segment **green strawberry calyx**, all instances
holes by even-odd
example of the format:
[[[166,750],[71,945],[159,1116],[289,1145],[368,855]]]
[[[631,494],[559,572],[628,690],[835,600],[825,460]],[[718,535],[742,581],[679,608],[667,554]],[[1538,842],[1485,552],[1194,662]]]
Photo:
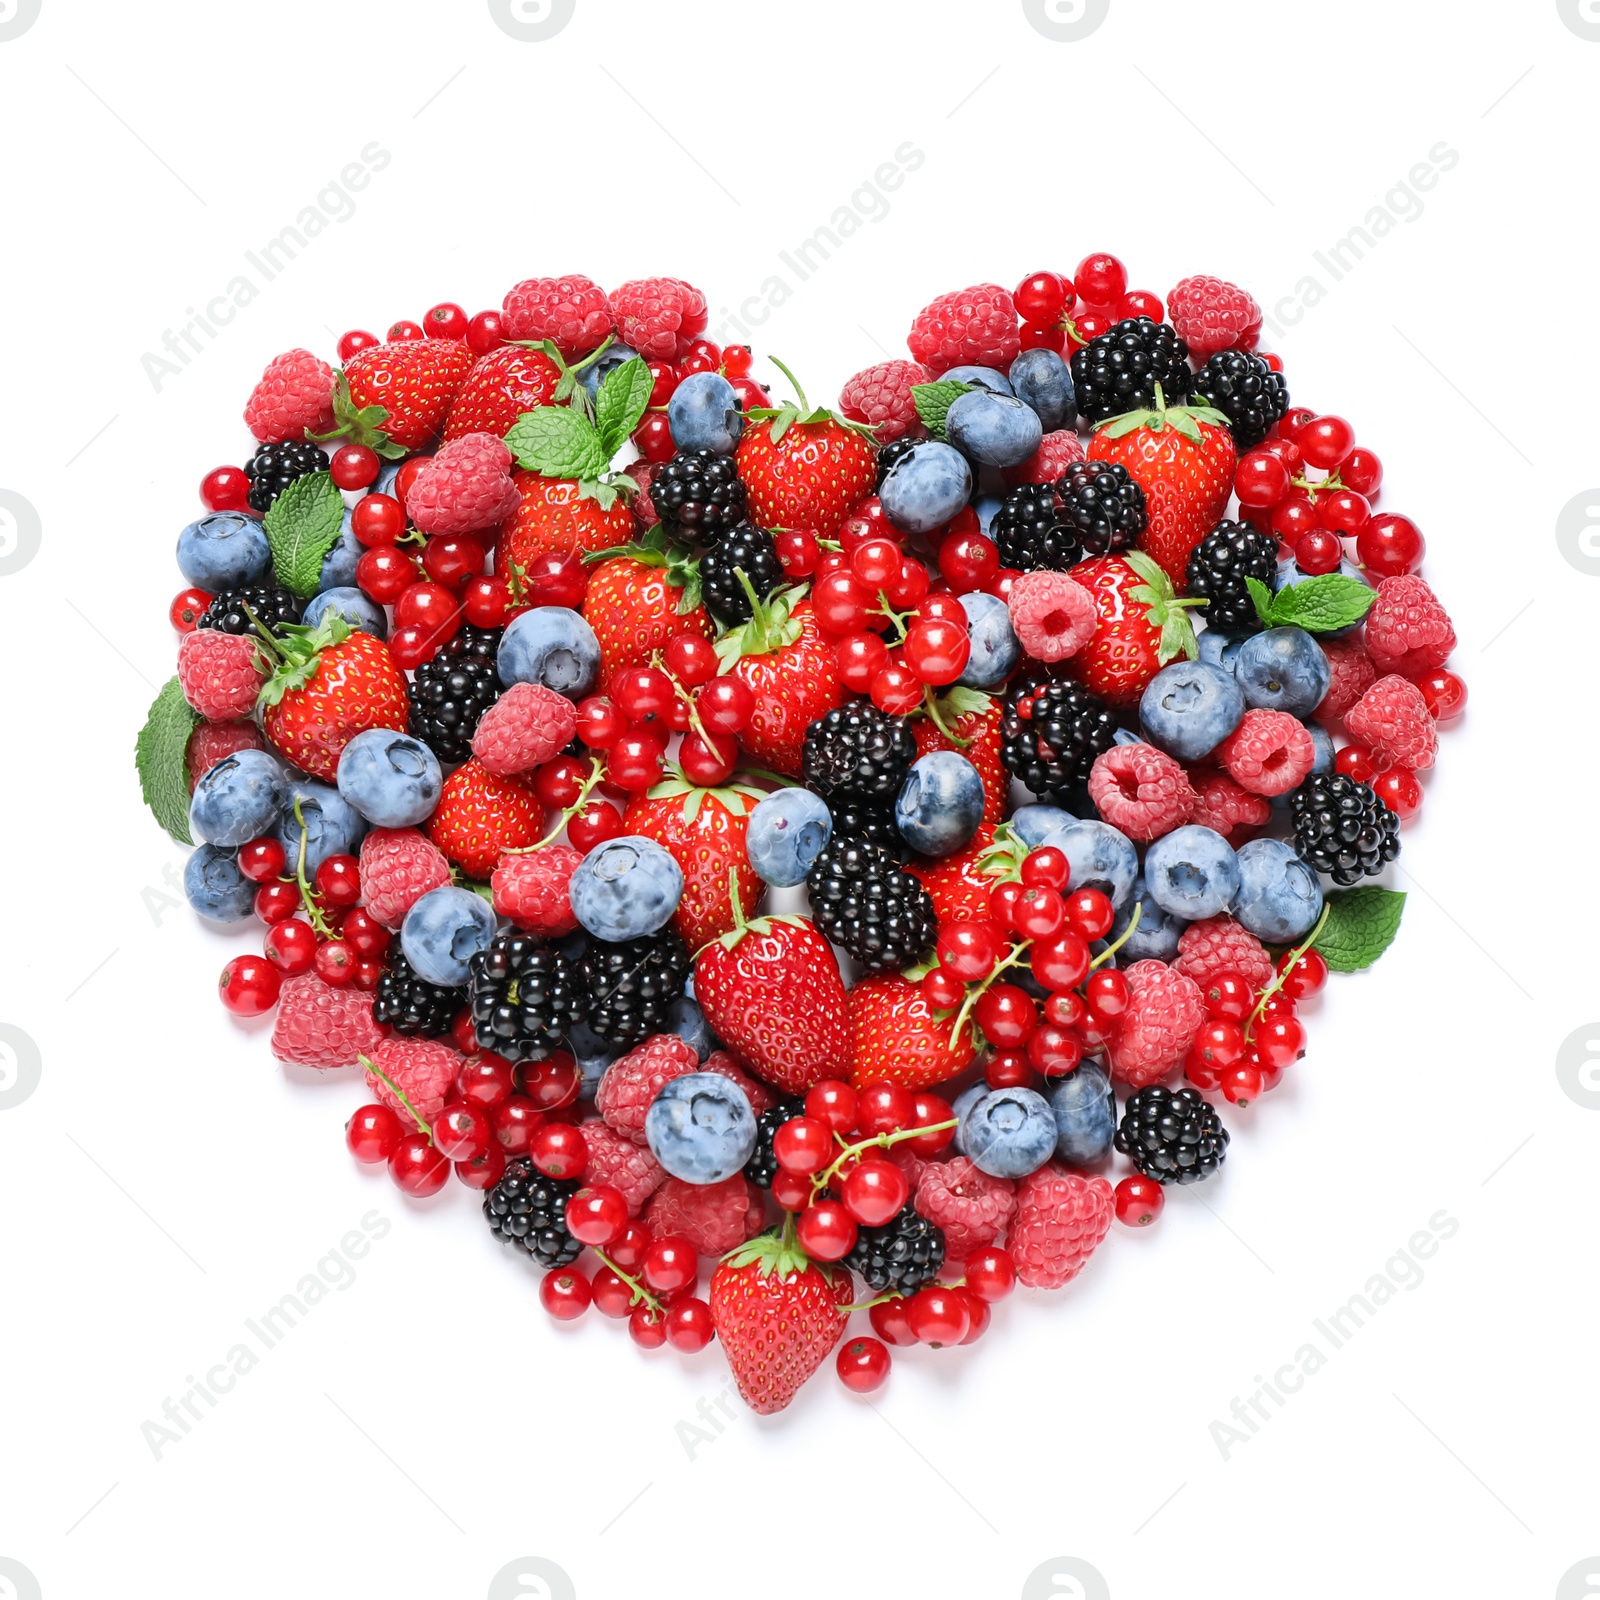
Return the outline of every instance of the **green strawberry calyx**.
[[[313,629],[300,624],[282,625],[275,636],[256,624],[264,652],[277,664],[259,690],[258,703],[265,706],[277,705],[288,692],[306,687],[316,676],[322,652],[343,642],[355,630],[332,608]]]
[[[714,945],[729,953],[750,934],[760,936],[770,933],[776,924],[804,928],[814,926],[807,919],[796,914],[771,914],[747,920],[740,901],[736,868],[729,867],[729,903],[735,926],[731,931],[711,940],[694,953],[694,959]],[[747,789],[746,793],[757,794],[761,792]],[[654,798],[657,791],[651,790],[649,797]]]
[[[1178,598],[1168,575],[1147,553],[1135,550],[1124,553],[1123,558],[1142,581],[1127,591],[1127,599],[1146,606],[1149,623],[1160,630],[1157,658],[1159,666],[1164,666],[1181,654],[1192,661],[1198,657],[1198,645],[1193,625],[1188,614],[1189,609],[1207,604],[1206,600],[1199,598]]]
[[[382,405],[356,406],[351,396],[346,375],[342,369],[335,372],[332,403],[335,426],[327,432],[317,434],[307,429],[307,438],[317,443],[337,439],[370,448],[386,460],[402,459],[408,452],[389,438],[382,425],[389,419],[390,411]]]
[[[1029,847],[1008,821],[997,825],[992,842],[981,850],[977,859],[980,871],[989,876],[1015,882],[1020,881],[1022,864],[1030,852]]]
[[[725,671],[743,657],[771,654],[797,642],[802,632],[802,621],[794,614],[808,591],[805,585],[781,586],[764,598],[758,596],[743,568],[734,569],[752,606],[752,615],[749,621],[729,630],[716,644],[717,655]]]
[[[599,346],[575,363],[569,363],[554,341],[548,339],[508,341],[522,348],[542,354],[557,370],[558,380],[553,399],[556,404],[565,404],[580,412],[592,422],[595,416],[594,403],[581,380],[584,372],[598,362],[615,341],[615,335],[607,335]]]
[[[722,1264],[736,1270],[752,1266],[756,1268],[759,1276],[765,1277],[775,1274],[785,1279],[812,1268],[831,1283],[832,1271],[828,1264],[817,1261],[808,1255],[799,1243],[793,1212],[786,1215],[782,1229],[763,1233],[734,1248],[722,1257]]]
[[[1225,413],[1210,405],[1167,405],[1162,386],[1158,383],[1155,387],[1154,407],[1135,410],[1112,417],[1099,424],[1095,431],[1111,439],[1118,439],[1139,430],[1159,433],[1169,426],[1193,444],[1201,445],[1205,442],[1201,427],[1202,423],[1231,429],[1231,421]]]
[[[581,558],[586,565],[612,559],[625,558],[646,566],[663,569],[667,582],[681,591],[676,611],[680,615],[687,615],[701,605],[702,590],[699,564],[690,549],[669,539],[662,524],[657,523],[635,541],[586,553]]]
[[[802,386],[790,369],[775,356],[769,360],[782,372],[794,389],[797,399],[775,407],[755,407],[744,413],[748,421],[769,423],[769,436],[773,445],[778,445],[790,428],[797,423],[804,425],[832,423],[857,433],[875,442],[876,426],[857,423],[828,408],[814,408],[810,406]]]
[[[963,716],[986,712],[994,703],[991,696],[979,690],[958,686],[938,695],[930,685],[925,688],[923,705],[912,713],[913,717],[926,715],[946,741],[959,749],[968,749],[973,741],[954,732],[954,722]]]

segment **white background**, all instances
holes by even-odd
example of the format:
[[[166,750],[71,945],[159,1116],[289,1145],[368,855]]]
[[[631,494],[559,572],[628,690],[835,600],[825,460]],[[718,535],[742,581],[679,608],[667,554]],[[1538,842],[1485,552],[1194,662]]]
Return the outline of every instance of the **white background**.
[[[1119,0],[1090,38],[1053,43],[1013,0],[982,5],[578,3],[557,38],[524,44],[483,3],[259,7],[52,0],[0,56],[6,384],[0,397],[0,484],[37,510],[42,548],[0,576],[5,915],[0,919],[0,1020],[35,1043],[37,1092],[0,1114],[0,1552],[49,1598],[392,1593],[477,1597],[517,1557],[554,1561],[570,1588],[505,1579],[495,1593],[1200,1596],[1591,1593],[1572,1566],[1600,1550],[1593,1445],[1595,1107],[1561,1092],[1559,1043],[1600,1013],[1595,987],[1593,618],[1600,581],[1558,551],[1560,510],[1594,482],[1593,103],[1600,48],[1565,25],[1553,0],[1447,7]],[[1429,540],[1426,574],[1453,613],[1471,706],[1446,738],[1396,881],[1412,890],[1401,942],[1371,973],[1337,980],[1310,1014],[1311,1053],[1236,1129],[1227,1171],[1153,1229],[1116,1232],[1074,1287],[1017,1298],[962,1352],[897,1352],[890,1386],[865,1405],[824,1373],[784,1416],[744,1413],[690,1458],[676,1426],[718,1395],[722,1358],[640,1355],[619,1324],[556,1328],[461,1188],[419,1207],[345,1156],[340,1125],[365,1096],[350,1078],[288,1074],[212,998],[213,976],[256,936],[208,931],[174,902],[182,857],[138,803],[132,735],[171,665],[177,528],[197,513],[196,484],[248,448],[239,410],[266,359],[457,299],[470,311],[524,276],[673,274],[702,285],[715,309],[786,273],[792,295],[757,335],[826,398],[850,372],[902,346],[913,311],[938,292],[1112,249],[1161,293],[1184,273],[1213,270],[1298,315],[1282,351],[1295,401],[1348,416],[1389,467],[1383,505],[1418,519]],[[392,1225],[336,1291],[157,1462],[140,1427],[375,1209]],[[216,339],[156,388],[142,363],[373,140],[393,157]],[[1223,1457],[1210,1434],[1441,1210],[1459,1228],[1249,1443]],[[780,264],[907,141],[926,155],[876,219],[801,283]],[[1313,257],[1382,207],[1400,219],[1339,282]],[[1395,187],[1441,142],[1460,156],[1428,193]],[[1059,1556],[1089,1562],[1104,1588],[1031,1572]]]

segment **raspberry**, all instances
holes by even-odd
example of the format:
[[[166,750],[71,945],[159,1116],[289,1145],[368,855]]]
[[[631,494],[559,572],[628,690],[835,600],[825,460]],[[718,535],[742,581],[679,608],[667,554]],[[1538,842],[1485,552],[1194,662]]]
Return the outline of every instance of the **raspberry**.
[[[421,468],[407,493],[406,505],[411,521],[425,534],[459,535],[496,528],[516,511],[521,499],[511,477],[512,455],[502,441],[489,433],[469,433],[442,446]]]
[[[1054,663],[1073,655],[1087,643],[1098,627],[1099,613],[1091,592],[1065,573],[1042,568],[1015,578],[1007,601],[1014,632],[1030,658]]]
[[[1309,732],[1296,718],[1285,712],[1257,708],[1248,710],[1235,732],[1217,749],[1217,759],[1236,783],[1253,794],[1271,797],[1288,792],[1303,780],[1315,763],[1315,749]]]
[[[1433,766],[1437,745],[1437,729],[1419,689],[1412,682],[1395,674],[1380,678],[1345,716],[1345,727],[1354,739],[1367,746],[1379,767],[1399,766],[1415,771]]]
[[[753,1112],[758,1116],[777,1105],[778,1097],[773,1091],[747,1074],[732,1052],[718,1050],[712,1053],[696,1070],[721,1075],[735,1084],[744,1092]]]
[[[1132,996],[1108,1055],[1114,1076],[1138,1089],[1157,1082],[1167,1075],[1183,1058],[1206,1016],[1202,992],[1195,979],[1157,960],[1140,960],[1125,970]]]
[[[327,1070],[354,1065],[360,1054],[372,1054],[384,1040],[384,1029],[373,1019],[371,994],[352,985],[329,986],[313,970],[287,979],[282,984],[271,1040],[271,1050],[281,1062]]]
[[[367,1054],[376,1067],[404,1094],[411,1107],[409,1112],[393,1089],[372,1069],[366,1071],[366,1082],[378,1100],[395,1111],[406,1131],[413,1131],[417,1120],[431,1125],[450,1098],[454,1098],[457,1076],[464,1060],[460,1053],[437,1040],[389,1037]]]
[[[649,1107],[666,1083],[700,1069],[697,1054],[682,1038],[671,1034],[655,1034],[610,1065],[602,1076],[595,1098],[596,1109],[610,1127],[639,1145],[645,1145],[644,1120]]]
[[[1096,757],[1086,787],[1103,819],[1136,843],[1147,843],[1173,830],[1191,818],[1196,802],[1195,793],[1181,764],[1169,755],[1144,742],[1115,746]]]
[[[907,339],[912,357],[938,374],[958,365],[973,364],[1006,370],[1021,350],[1018,321],[1011,294],[996,284],[983,284],[941,295],[918,313]]]
[[[712,1185],[696,1185],[669,1176],[650,1201],[644,1219],[654,1238],[680,1237],[688,1241],[699,1256],[718,1257],[761,1231],[765,1223],[761,1192],[741,1172]]]
[[[1034,454],[1021,464],[1002,470],[1002,481],[1007,488],[1027,484],[1054,483],[1072,465],[1085,459],[1083,445],[1075,431],[1063,429],[1045,434]]]
[[[914,1188],[916,1210],[945,1233],[947,1260],[959,1262],[972,1252],[993,1243],[1005,1228],[1016,1207],[1015,1187],[1010,1181],[985,1174],[967,1158],[958,1156],[946,1162],[929,1162],[924,1168]]]
[[[889,360],[863,369],[846,381],[839,398],[839,411],[848,420],[875,427],[875,439],[880,446],[906,436],[921,436],[925,431],[917,413],[911,391],[913,386],[930,381],[932,374],[919,364],[902,360]]]
[[[1366,648],[1379,675],[1394,673],[1412,677],[1443,665],[1457,643],[1451,620],[1424,579],[1414,575],[1388,577],[1378,585],[1377,596],[1366,618]]]
[[[1204,988],[1219,971],[1229,970],[1237,972],[1259,991],[1271,980],[1274,970],[1271,958],[1259,940],[1230,917],[1218,916],[1192,924],[1180,935],[1178,956],[1172,963],[1173,969],[1186,975]]]
[[[1215,353],[1227,349],[1253,350],[1258,342],[1263,316],[1261,308],[1249,293],[1217,277],[1201,275],[1183,279],[1171,290],[1167,302],[1170,321],[1195,360],[1202,363]]]
[[[1007,1246],[1015,1263],[1018,1280],[1031,1288],[1060,1288],[1076,1276],[1109,1230],[1114,1212],[1113,1188],[1104,1177],[1085,1178],[1052,1161],[1018,1183],[1016,1211],[1010,1227]]]
[[[552,759],[572,740],[576,726],[575,706],[565,697],[539,683],[523,682],[510,686],[482,716],[472,737],[472,752],[489,772],[501,777],[526,772]]]
[[[266,749],[264,737],[252,721],[229,721],[214,723],[200,723],[191,733],[186,749],[186,762],[190,791],[209,769],[227,756],[243,749]]]
[[[307,350],[295,348],[272,359],[249,398],[243,417],[256,439],[268,443],[304,440],[308,433],[328,432],[333,426],[334,373],[330,366]]]
[[[1197,800],[1190,822],[1213,829],[1235,846],[1243,841],[1245,835],[1269,822],[1272,814],[1271,802],[1243,789],[1224,773],[1212,769],[1190,767],[1188,775]]]
[[[639,485],[638,493],[631,500],[630,507],[640,529],[647,530],[661,521],[650,494],[650,485],[663,463],[648,462],[641,459],[625,466],[622,471]]]
[[[520,282],[507,292],[503,302],[503,336],[508,340],[551,340],[569,361],[595,350],[615,327],[611,304],[602,290],[586,276],[572,275],[563,277],[531,279]]]
[[[569,901],[570,880],[583,858],[580,852],[566,844],[553,844],[531,853],[503,855],[490,878],[495,914],[507,918],[526,931],[548,938],[560,938],[574,931],[578,924]]]
[[[1347,637],[1339,639],[1323,639],[1319,641],[1331,669],[1330,686],[1314,713],[1319,720],[1332,723],[1343,717],[1374,682],[1377,674],[1371,658],[1359,639]]]
[[[373,829],[364,836],[359,853],[359,875],[363,890],[365,910],[381,925],[393,932],[398,929],[411,906],[427,892],[452,882],[449,864],[437,847],[416,829]]]
[[[674,361],[685,355],[694,341],[704,332],[707,324],[707,303],[704,295],[691,285],[671,278],[634,280],[616,289],[609,298],[615,316],[619,339],[646,360]]]
[[[612,1185],[623,1195],[630,1217],[636,1217],[666,1178],[666,1174],[648,1148],[640,1147],[612,1129],[599,1116],[584,1119],[581,1125],[587,1148],[587,1159],[584,1176],[586,1183]]]
[[[180,638],[176,671],[187,703],[207,721],[229,721],[248,717],[255,708],[259,690],[267,675],[259,646],[249,636],[228,634],[215,629],[198,629]]]

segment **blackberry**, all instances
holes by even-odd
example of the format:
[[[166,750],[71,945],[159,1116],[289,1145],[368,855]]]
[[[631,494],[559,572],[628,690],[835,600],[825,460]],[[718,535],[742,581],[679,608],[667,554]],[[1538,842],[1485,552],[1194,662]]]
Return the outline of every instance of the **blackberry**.
[[[433,657],[416,668],[407,692],[410,705],[408,732],[430,746],[441,762],[447,765],[463,763],[470,757],[472,736],[482,715],[493,705],[501,691],[496,660],[502,629],[482,629],[464,623]]]
[[[897,860],[903,860],[907,852],[905,843],[895,823],[893,798],[865,796],[850,790],[839,790],[829,797],[828,806],[832,819],[831,840],[867,841],[882,847]]]
[[[806,784],[824,798],[842,789],[861,796],[896,797],[917,755],[916,741],[906,720],[881,711],[869,701],[860,701],[833,710],[809,725],[804,739],[803,768]]]
[[[1275,537],[1241,522],[1224,520],[1195,547],[1189,556],[1185,576],[1185,591],[1188,596],[1209,601],[1203,609],[1207,628],[1233,637],[1259,632],[1263,627],[1245,581],[1252,576],[1272,590],[1276,579],[1278,542]]]
[[[1246,351],[1230,350],[1214,353],[1193,380],[1192,394],[1225,414],[1229,420],[1229,429],[1241,454],[1260,444],[1289,408],[1289,392],[1284,374],[1273,370],[1262,357]]]
[[[773,1152],[773,1139],[778,1128],[785,1122],[802,1115],[804,1110],[804,1100],[791,1098],[785,1099],[757,1116],[756,1121],[757,1132],[755,1148],[742,1169],[746,1177],[763,1189],[769,1189],[778,1168]]]
[[[871,1292],[910,1295],[937,1277],[946,1256],[946,1240],[943,1230],[908,1205],[882,1226],[859,1228],[855,1245],[844,1259],[844,1264],[860,1276]]]
[[[902,437],[883,446],[877,453],[875,491],[880,490],[885,478],[892,467],[910,453],[919,440],[911,437]]]
[[[1315,869],[1330,876],[1336,884],[1347,887],[1382,871],[1383,865],[1399,857],[1399,817],[1380,801],[1370,786],[1343,774],[1325,774],[1307,778],[1290,796],[1296,854]]]
[[[501,1179],[486,1193],[482,1210],[492,1232],[503,1242],[516,1246],[547,1268],[561,1267],[573,1261],[584,1248],[565,1226],[566,1204],[581,1186],[579,1180],[557,1180],[543,1175],[527,1159],[510,1161]]]
[[[519,931],[498,933],[487,948],[471,958],[467,999],[478,1044],[513,1062],[542,1060],[558,1048],[561,1036],[587,1018],[587,997],[572,964],[559,948]]]
[[[276,585],[259,585],[218,593],[196,624],[197,628],[211,629],[234,635],[246,635],[254,631],[251,615],[268,631],[275,634],[286,625],[298,624],[301,620],[306,602],[287,589]]]
[[[708,450],[680,451],[658,469],[650,483],[650,498],[668,532],[682,531],[691,541],[697,537],[709,544],[719,538],[724,530],[744,520],[746,488],[738,476],[735,459]]]
[[[1116,1149],[1129,1157],[1142,1173],[1163,1183],[1189,1184],[1212,1176],[1225,1160],[1229,1137],[1213,1107],[1192,1087],[1173,1090],[1157,1085],[1137,1091],[1127,1101],[1114,1141]]]
[[[690,967],[689,953],[679,935],[670,928],[656,934],[614,943],[592,940],[577,966],[578,978],[587,996],[589,1029],[616,1047],[629,1048],[653,1034],[666,1031],[671,1007],[683,994]]]
[[[425,1038],[443,1037],[449,1034],[463,999],[460,988],[437,985],[421,978],[406,959],[397,937],[392,944],[374,990],[372,1013],[375,1021],[402,1035]]]
[[[1072,681],[1029,677],[1014,685],[1005,696],[1000,732],[1000,757],[1003,765],[1040,799],[1059,804],[1086,782],[1096,758],[1114,744],[1117,724],[1114,712],[1082,686]]]
[[[327,468],[329,459],[316,444],[308,441],[287,441],[279,443],[262,444],[242,468],[252,485],[246,496],[248,504],[257,512],[265,513],[277,497],[292,483],[302,477]]]
[[[827,938],[843,947],[867,971],[894,970],[908,966],[926,954],[938,930],[935,909],[927,889],[900,867],[894,855],[884,847],[863,841],[833,839],[817,858],[806,879],[814,921]]]
[[[1002,566],[1028,572],[1044,568],[1063,572],[1081,560],[1084,551],[1074,525],[1066,518],[1054,484],[1024,484],[1007,491],[990,524],[989,536],[998,547]]]
[[[699,562],[704,601],[720,622],[730,627],[751,620],[752,604],[738,573],[742,571],[755,595],[763,599],[784,582],[784,572],[771,534],[747,522],[728,528]]]
[[[1149,408],[1154,404],[1156,385],[1160,385],[1168,405],[1186,402],[1191,392],[1192,374],[1188,364],[1188,347],[1170,324],[1140,317],[1122,320],[1072,355],[1071,367],[1080,413],[1092,424],[1134,410]]]
[[[1122,552],[1133,547],[1148,525],[1147,502],[1142,488],[1121,464],[1096,461],[1082,461],[1071,464],[1055,486],[1061,519],[1075,533],[1085,555],[1098,556]]]

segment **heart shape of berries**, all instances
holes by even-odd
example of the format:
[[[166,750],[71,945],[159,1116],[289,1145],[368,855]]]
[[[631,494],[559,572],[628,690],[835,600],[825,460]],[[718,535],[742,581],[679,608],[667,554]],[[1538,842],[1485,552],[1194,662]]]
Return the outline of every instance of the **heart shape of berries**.
[[[178,663],[137,741],[144,798],[191,855],[184,886],[199,915],[266,935],[222,970],[220,999],[240,1017],[270,1012],[280,1060],[360,1078],[345,1143],[418,1200],[457,1182],[478,1191],[491,1230],[544,1268],[539,1297],[562,1320],[599,1308],[644,1348],[721,1346],[748,1405],[778,1411],[829,1356],[854,1391],[885,1381],[891,1345],[970,1343],[1013,1287],[1061,1289],[1112,1229],[1154,1222],[1168,1186],[1213,1178],[1230,1145],[1220,1110],[1269,1092],[1305,1050],[1299,1002],[1378,959],[1397,934],[1405,896],[1379,883],[1466,688],[1445,665],[1456,638],[1420,568],[1424,541],[1409,518],[1374,509],[1384,472],[1342,417],[1292,407],[1279,360],[1256,352],[1263,317],[1249,294],[1215,277],[1184,278],[1162,304],[1101,253],[1062,273],[943,294],[913,319],[907,354],[851,376],[835,409],[813,406],[786,366],[758,383],[748,347],[707,340],[707,299],[681,280],[529,279],[472,319],[458,306],[339,341],[340,370],[298,348],[272,360],[244,409],[255,454],[203,479],[204,514],[179,535]]]

